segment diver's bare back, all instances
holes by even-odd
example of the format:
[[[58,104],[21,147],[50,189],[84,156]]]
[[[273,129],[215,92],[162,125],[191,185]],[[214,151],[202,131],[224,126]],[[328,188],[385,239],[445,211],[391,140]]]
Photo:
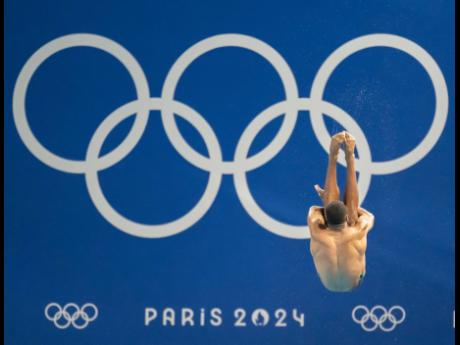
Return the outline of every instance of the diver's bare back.
[[[349,291],[357,287],[364,276],[366,267],[365,255],[367,244],[367,234],[374,224],[373,215],[360,207],[358,211],[358,221],[352,226],[347,224],[343,229],[339,231],[327,228],[322,207],[314,206],[310,208],[308,216],[308,223],[311,235],[310,250],[314,260],[315,267],[322,282],[325,287],[332,291]]]

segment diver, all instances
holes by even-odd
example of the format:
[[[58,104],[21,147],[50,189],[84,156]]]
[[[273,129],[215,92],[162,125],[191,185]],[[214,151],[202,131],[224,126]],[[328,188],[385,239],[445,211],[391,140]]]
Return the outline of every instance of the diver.
[[[366,261],[365,257],[367,244],[367,235],[374,225],[374,216],[369,212],[359,206],[359,195],[356,177],[354,152],[355,148],[355,140],[353,136],[344,131],[333,136],[330,145],[329,159],[324,189],[318,185],[314,186],[323,203],[323,207],[313,206],[308,211],[308,224],[311,236],[310,251],[313,258],[315,267],[322,283],[328,290],[338,292],[352,291],[360,285],[366,272]],[[340,192],[337,182],[336,170],[337,160],[340,148],[344,149],[347,168],[346,185],[342,202],[340,200]]]

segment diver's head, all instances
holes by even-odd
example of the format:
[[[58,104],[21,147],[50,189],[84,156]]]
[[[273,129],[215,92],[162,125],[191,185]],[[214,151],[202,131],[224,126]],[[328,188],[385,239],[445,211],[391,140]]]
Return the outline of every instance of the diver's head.
[[[334,230],[340,230],[344,228],[346,224],[347,216],[347,208],[343,202],[339,201],[331,201],[325,208],[325,216],[328,227]]]

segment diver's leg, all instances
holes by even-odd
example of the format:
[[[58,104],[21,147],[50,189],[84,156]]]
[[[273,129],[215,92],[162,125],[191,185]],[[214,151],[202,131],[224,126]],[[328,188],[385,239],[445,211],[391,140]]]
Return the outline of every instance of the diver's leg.
[[[344,142],[345,136],[345,132],[340,132],[332,137],[330,145],[329,159],[328,164],[324,190],[319,187],[319,185],[315,185],[315,188],[323,202],[323,206],[327,206],[331,201],[340,200],[340,191],[337,182],[337,174],[336,170],[338,154],[339,153],[340,145]]]
[[[347,207],[348,211],[348,224],[353,225],[357,223],[358,217],[359,193],[357,183],[355,167],[355,156],[354,158],[355,141],[354,137],[349,134],[350,133],[345,133],[345,156],[347,164],[347,173],[345,190],[344,197],[344,202]]]

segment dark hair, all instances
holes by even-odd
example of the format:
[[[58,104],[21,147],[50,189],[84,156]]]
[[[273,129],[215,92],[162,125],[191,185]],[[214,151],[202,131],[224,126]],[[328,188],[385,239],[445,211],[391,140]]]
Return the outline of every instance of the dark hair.
[[[343,202],[339,201],[331,201],[325,208],[325,216],[328,227],[337,228],[344,224],[346,221],[347,209]]]

